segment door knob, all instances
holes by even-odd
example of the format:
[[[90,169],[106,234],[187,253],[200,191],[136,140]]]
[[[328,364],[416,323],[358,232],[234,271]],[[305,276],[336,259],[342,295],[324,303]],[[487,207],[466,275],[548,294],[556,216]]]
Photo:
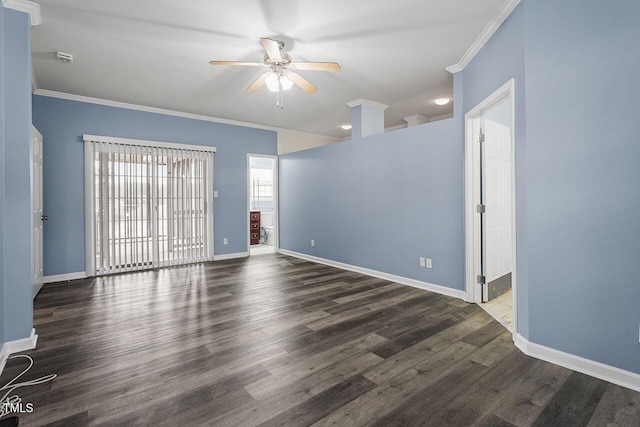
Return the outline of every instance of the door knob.
[[[44,215],[42,215],[41,219],[43,220],[41,221],[46,221],[48,220],[48,216]]]

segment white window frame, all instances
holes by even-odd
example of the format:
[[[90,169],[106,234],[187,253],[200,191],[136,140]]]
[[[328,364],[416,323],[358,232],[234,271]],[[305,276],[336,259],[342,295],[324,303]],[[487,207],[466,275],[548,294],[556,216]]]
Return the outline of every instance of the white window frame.
[[[85,189],[85,260],[86,274],[90,277],[96,275],[95,256],[95,234],[96,230],[95,217],[94,171],[95,165],[94,152],[92,143],[98,142],[138,146],[187,150],[194,150],[215,153],[216,147],[183,144],[175,143],[113,137],[83,134],[84,148],[85,177],[84,181]],[[209,164],[208,176],[212,177],[207,186],[208,201],[207,206],[208,238],[207,259],[212,261],[214,257],[214,221],[213,198],[214,159]]]

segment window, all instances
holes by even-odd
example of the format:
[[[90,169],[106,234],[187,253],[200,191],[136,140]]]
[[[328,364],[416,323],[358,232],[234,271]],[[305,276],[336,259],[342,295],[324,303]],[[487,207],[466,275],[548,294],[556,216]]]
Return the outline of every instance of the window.
[[[213,256],[213,220],[212,213],[213,149],[209,147],[186,146],[85,135],[85,164],[87,180],[86,198],[87,204],[87,275],[99,275],[211,260]]]
[[[251,168],[251,185],[250,189],[251,193],[250,198],[250,210],[266,212],[273,211],[273,169]]]

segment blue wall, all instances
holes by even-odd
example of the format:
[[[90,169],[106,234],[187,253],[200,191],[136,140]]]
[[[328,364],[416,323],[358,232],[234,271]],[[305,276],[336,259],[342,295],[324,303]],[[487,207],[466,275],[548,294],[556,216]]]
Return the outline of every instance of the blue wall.
[[[459,117],[391,132],[324,146],[280,157],[280,246],[285,249],[448,287],[464,290],[463,181],[463,120]],[[433,269],[418,266],[419,257],[433,258]],[[311,239],[315,240],[315,247],[310,246]]]
[[[275,132],[217,123],[40,96],[33,96],[33,123],[44,136],[44,209],[49,218],[44,229],[44,275],[53,275],[85,271],[84,238],[84,155],[82,135],[86,134],[211,146],[217,147],[214,163],[214,187],[220,194],[214,201],[214,242],[216,255],[231,253],[246,252],[248,226],[246,218],[247,202],[246,153],[275,155],[277,151],[277,136]],[[223,237],[228,237],[228,245],[223,245]]]
[[[516,180],[517,273],[518,308],[517,313],[518,332],[526,338],[529,338],[528,271],[528,256],[527,197],[526,127],[525,106],[525,53],[524,24],[526,4],[521,3],[512,13],[474,59],[470,63],[461,74],[464,82],[463,101],[465,114],[510,80],[514,78],[515,92],[515,146]]]
[[[33,325],[32,305],[32,255],[30,181],[31,73],[30,50],[30,28],[28,14],[1,7],[0,18],[2,70],[0,85],[1,102],[0,119],[3,123],[0,144],[1,175],[0,182],[0,219],[3,225],[0,231],[1,257],[0,284],[0,316],[1,328],[0,345],[4,342],[28,337]]]
[[[528,189],[530,339],[535,342],[628,370],[640,373],[640,345],[637,340],[640,317],[640,221],[638,217],[640,210],[640,86],[640,52],[637,45],[640,38],[640,2],[633,0],[606,2],[591,0],[527,1],[526,40],[527,51],[526,82]]]
[[[638,139],[640,124],[636,118],[640,111],[640,87],[637,82],[640,66],[640,55],[635,45],[640,38],[640,3],[630,0],[607,4],[596,1],[567,0],[562,2],[524,0],[463,72],[465,113],[509,79],[516,78],[516,177],[518,240],[518,332],[533,342],[640,374],[640,347],[638,340],[640,289],[636,281],[640,274],[640,222],[636,219],[640,206],[640,145]]]
[[[463,72],[454,75],[456,102],[454,119],[287,155],[280,158],[281,244],[282,248],[455,288],[463,289],[464,256],[463,251],[462,116],[511,79],[515,81],[518,320],[518,333],[532,342],[640,374],[640,346],[638,342],[640,291],[636,278],[640,277],[640,146],[638,142],[640,105],[640,53],[636,45],[640,37],[640,2],[623,0],[613,5],[594,0],[524,0]],[[417,268],[418,256],[433,257],[434,270]],[[316,248],[310,247],[309,240],[316,239]]]

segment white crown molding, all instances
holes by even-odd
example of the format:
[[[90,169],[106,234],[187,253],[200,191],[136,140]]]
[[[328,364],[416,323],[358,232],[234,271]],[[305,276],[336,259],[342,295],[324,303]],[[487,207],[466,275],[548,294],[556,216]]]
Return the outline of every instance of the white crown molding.
[[[480,51],[501,25],[510,15],[520,2],[522,0],[507,0],[501,9],[497,17],[492,20],[489,23],[459,61],[455,64],[445,68],[449,72],[453,74],[462,71]]]
[[[344,263],[287,250],[279,248],[278,253],[337,268],[344,270],[353,271],[358,273],[391,281],[397,283],[445,295],[464,300],[467,294],[463,291],[404,277]]]
[[[35,95],[100,105],[158,114],[191,119],[251,128],[276,132],[286,132],[313,137],[338,139],[330,136],[305,132],[297,130],[276,127],[215,117],[197,114],[146,106],[115,101],[60,92],[43,89],[38,89],[33,93]]]
[[[635,373],[618,368],[548,347],[538,344],[529,341],[521,335],[517,333],[515,344],[521,351],[527,355],[588,375],[640,392],[640,374]]]
[[[249,256],[249,252],[242,252],[238,253],[230,253],[228,254],[214,255],[213,261],[217,261],[227,260],[231,259],[244,258]]]
[[[6,362],[10,355],[16,353],[33,349],[36,347],[38,336],[36,333],[35,328],[32,328],[31,332],[29,337],[12,341],[6,342],[0,350],[0,375],[1,375],[6,363]]]
[[[382,110],[386,110],[389,106],[388,105],[369,100],[367,99],[360,98],[347,102],[346,105],[351,108],[362,105],[363,106],[367,106],[375,108]]]
[[[26,13],[29,15],[30,23],[31,26],[37,26],[42,24],[42,20],[40,8],[39,4],[30,1],[24,0],[2,0],[3,7]]]
[[[85,271],[80,272],[70,273],[56,275],[44,276],[44,284],[59,282],[68,281],[87,278],[87,275]]]

